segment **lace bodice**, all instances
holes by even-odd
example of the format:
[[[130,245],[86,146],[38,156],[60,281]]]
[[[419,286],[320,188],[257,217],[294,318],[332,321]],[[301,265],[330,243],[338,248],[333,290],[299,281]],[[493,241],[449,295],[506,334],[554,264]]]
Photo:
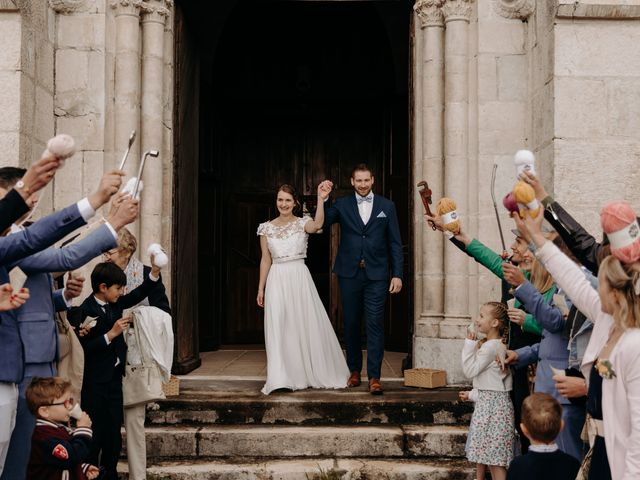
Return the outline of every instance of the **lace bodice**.
[[[277,226],[269,222],[261,223],[258,228],[257,235],[262,235],[267,237],[267,242],[273,263],[280,263],[297,259],[306,258],[308,234],[304,230],[305,224],[312,219],[307,216],[297,219],[283,226]]]

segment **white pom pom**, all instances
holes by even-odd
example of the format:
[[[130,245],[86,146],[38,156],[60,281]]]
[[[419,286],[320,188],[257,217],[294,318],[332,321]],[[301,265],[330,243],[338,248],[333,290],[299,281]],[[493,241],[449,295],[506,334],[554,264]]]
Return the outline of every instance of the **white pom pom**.
[[[64,134],[60,134],[48,140],[47,146],[47,150],[54,156],[61,160],[64,160],[72,156],[76,153],[76,147],[74,139],[70,135]]]
[[[129,195],[133,195],[134,190],[137,177],[131,177],[127,182],[124,187],[122,191],[129,194]],[[143,181],[140,181],[138,188],[138,192],[136,196],[136,200],[140,198],[140,194],[142,191],[144,187]]]
[[[162,249],[161,245],[157,243],[149,245],[147,252],[148,256],[154,255],[154,262],[158,267],[163,268],[169,263],[168,257]]]
[[[515,153],[514,159],[514,163],[516,167],[518,179],[523,172],[529,172],[535,175],[535,157],[532,151],[526,150],[520,150]]]

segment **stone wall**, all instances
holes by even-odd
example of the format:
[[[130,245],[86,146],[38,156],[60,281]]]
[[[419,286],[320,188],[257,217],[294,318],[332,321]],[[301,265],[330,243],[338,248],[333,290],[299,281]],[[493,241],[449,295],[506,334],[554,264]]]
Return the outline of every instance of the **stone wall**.
[[[631,202],[636,211],[640,210],[640,92],[640,1],[617,2],[599,0],[570,5],[560,2],[555,28],[554,81],[555,85],[554,120],[554,170],[553,189],[557,198],[583,224],[600,239],[599,210],[605,202],[623,198]]]

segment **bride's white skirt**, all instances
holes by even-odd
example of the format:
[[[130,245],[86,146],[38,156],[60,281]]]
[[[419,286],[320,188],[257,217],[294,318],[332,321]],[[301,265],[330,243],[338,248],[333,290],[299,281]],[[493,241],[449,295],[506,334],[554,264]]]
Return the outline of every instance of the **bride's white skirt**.
[[[343,353],[337,338],[304,260],[300,259],[271,265],[265,288],[264,325],[267,360],[267,380],[261,392],[268,394],[276,389],[285,388],[296,390],[308,388],[345,388],[349,373]]]

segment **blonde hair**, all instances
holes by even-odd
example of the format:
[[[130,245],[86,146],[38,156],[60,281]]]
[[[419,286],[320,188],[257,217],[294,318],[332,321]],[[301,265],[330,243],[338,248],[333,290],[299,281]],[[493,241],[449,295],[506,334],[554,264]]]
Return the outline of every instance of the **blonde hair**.
[[[599,268],[599,273],[598,277],[599,281],[606,281],[610,288],[617,291],[621,294],[617,303],[617,307],[612,315],[616,323],[625,329],[630,328],[640,328],[640,262],[636,262],[631,264],[625,264],[615,257],[609,254],[602,262]]]
[[[121,228],[118,234],[118,239],[117,241],[118,245],[118,249],[126,251],[129,257],[133,256],[137,249],[137,240],[133,234],[126,228]]]
[[[509,323],[508,308],[504,303],[494,301],[490,301],[483,304],[482,306],[488,306],[491,310],[491,314],[495,320],[499,320],[500,324],[498,328],[500,334],[502,338],[502,342],[506,344],[507,343],[508,329]],[[486,338],[478,342],[478,347],[480,347],[486,340]]]
[[[554,286],[554,281],[552,277],[549,273],[540,262],[535,258],[532,263],[530,280],[533,286],[541,293],[545,293]]]
[[[25,395],[27,404],[29,409],[33,415],[37,416],[38,409],[42,406],[47,406],[51,404],[57,399],[62,397],[65,393],[71,389],[71,384],[67,379],[60,377],[33,377],[33,378],[26,390]]]

